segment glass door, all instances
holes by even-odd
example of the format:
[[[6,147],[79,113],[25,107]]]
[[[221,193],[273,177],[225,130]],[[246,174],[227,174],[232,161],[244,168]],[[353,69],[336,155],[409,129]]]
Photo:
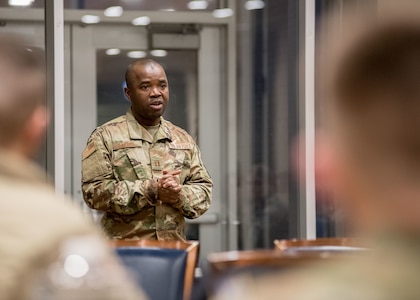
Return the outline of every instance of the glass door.
[[[200,240],[202,258],[211,252],[224,250],[226,246],[222,226],[222,208],[223,204],[222,195],[223,186],[221,182],[223,171],[222,156],[223,142],[222,125],[223,121],[221,67],[220,47],[221,31],[218,27],[203,27],[180,44],[175,42],[183,37],[179,34],[159,32],[155,37],[145,28],[140,28],[128,25],[105,25],[83,26],[72,25],[72,127],[73,195],[83,204],[80,184],[81,180],[80,157],[90,134],[95,127],[125,113],[130,104],[123,94],[124,76],[127,65],[136,58],[150,57],[161,63],[167,72],[170,88],[170,101],[164,117],[170,121],[188,131],[191,136],[197,140],[202,152],[203,159],[214,181],[213,202],[210,210],[197,220],[187,220],[187,238]],[[94,216],[97,220],[100,216],[94,212]],[[90,211],[87,207],[83,206],[86,211]]]

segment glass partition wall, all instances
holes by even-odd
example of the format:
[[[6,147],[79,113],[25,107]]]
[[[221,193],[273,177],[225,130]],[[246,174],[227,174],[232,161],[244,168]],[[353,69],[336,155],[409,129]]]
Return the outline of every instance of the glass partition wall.
[[[299,130],[298,92],[299,34],[299,1],[273,0],[265,2],[265,8],[256,10],[247,10],[243,5],[237,8],[238,19],[237,23],[238,45],[238,118],[239,122],[238,133],[238,202],[240,221],[240,232],[238,244],[241,249],[272,248],[274,239],[297,237],[298,217],[297,209],[299,200],[298,185],[292,165],[292,149]]]

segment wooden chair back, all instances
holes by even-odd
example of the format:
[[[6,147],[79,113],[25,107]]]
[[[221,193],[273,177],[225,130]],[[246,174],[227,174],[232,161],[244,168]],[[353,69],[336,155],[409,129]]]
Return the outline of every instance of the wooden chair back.
[[[232,277],[245,273],[251,276],[259,276],[266,273],[273,272],[285,272],[302,267],[306,267],[311,264],[323,262],[321,260],[329,259],[331,256],[318,253],[300,253],[291,255],[275,250],[251,250],[247,251],[234,251],[215,253],[210,254],[207,258],[209,266],[209,283],[207,286],[208,293],[211,295],[216,292],[225,281]]]
[[[249,267],[282,267],[286,268],[298,266],[310,262],[325,258],[325,257],[318,255],[286,255],[279,251],[271,250],[250,250],[248,251],[232,251],[216,253],[213,253],[208,256],[208,260],[211,272],[214,274],[222,273],[232,268]]]
[[[109,244],[114,248],[121,247],[132,247],[149,248],[153,248],[174,249],[183,250],[187,252],[187,259],[184,282],[184,293],[183,300],[190,300],[193,286],[195,269],[196,268],[199,252],[199,241],[163,241],[143,239],[135,240],[129,240],[113,239],[109,240]]]
[[[364,240],[356,238],[319,238],[314,240],[298,239],[290,239],[274,240],[275,249],[281,251],[285,251],[291,249],[306,251],[310,251],[312,250],[317,252],[326,251],[334,252],[349,251],[356,250],[365,248],[366,244]]]

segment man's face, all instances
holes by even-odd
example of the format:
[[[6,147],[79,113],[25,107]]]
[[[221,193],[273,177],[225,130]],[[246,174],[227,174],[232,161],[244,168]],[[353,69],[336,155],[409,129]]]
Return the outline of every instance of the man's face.
[[[169,98],[169,91],[167,77],[162,67],[156,64],[136,65],[129,76],[130,80],[127,84],[127,88],[125,90],[126,95],[132,104],[132,111],[137,121],[141,124],[147,126],[157,125],[166,108]]]

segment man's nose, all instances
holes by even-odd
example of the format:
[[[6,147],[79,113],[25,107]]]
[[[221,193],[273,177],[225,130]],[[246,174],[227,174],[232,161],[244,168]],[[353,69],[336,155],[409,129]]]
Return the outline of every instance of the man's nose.
[[[161,95],[161,91],[160,91],[159,87],[155,86],[153,87],[151,87],[151,96],[159,96]]]

